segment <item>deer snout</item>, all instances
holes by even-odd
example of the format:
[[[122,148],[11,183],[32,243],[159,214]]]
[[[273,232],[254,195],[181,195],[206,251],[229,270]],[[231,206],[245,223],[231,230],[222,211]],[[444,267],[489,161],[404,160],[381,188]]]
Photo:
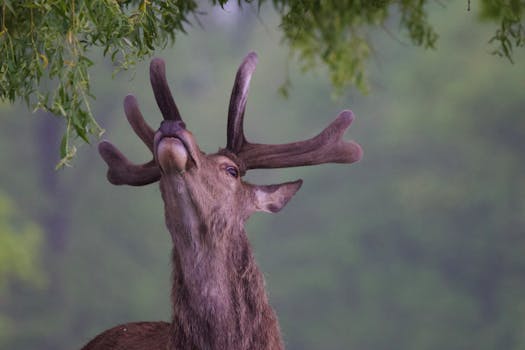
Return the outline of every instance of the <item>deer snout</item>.
[[[174,173],[181,174],[185,172],[188,160],[188,153],[185,147],[180,139],[173,137],[163,137],[160,141],[157,147],[157,160],[162,171],[167,174]]]
[[[175,173],[181,174],[194,165],[198,167],[198,148],[190,132],[186,130],[184,122],[180,120],[164,120],[155,134],[154,139],[154,144],[155,158],[159,166],[164,174]]]

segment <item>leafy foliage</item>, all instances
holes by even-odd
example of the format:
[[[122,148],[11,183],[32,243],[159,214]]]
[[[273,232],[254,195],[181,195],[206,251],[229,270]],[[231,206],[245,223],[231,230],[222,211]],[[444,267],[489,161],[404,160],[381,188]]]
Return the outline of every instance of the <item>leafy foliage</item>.
[[[490,40],[490,42],[496,42],[499,46],[492,52],[501,57],[506,57],[509,61],[513,63],[513,52],[514,48],[525,47],[525,24],[522,17],[525,15],[525,2],[518,0],[494,0],[490,1],[486,0],[481,3],[482,7],[481,14],[482,18],[490,19],[497,22],[500,25],[495,34]]]
[[[13,202],[9,197],[0,192],[0,303],[0,307],[4,298],[9,299],[10,295],[8,286],[10,282],[21,282],[32,287],[40,287],[44,286],[46,282],[41,265],[42,234],[39,228],[34,223],[26,222],[27,218],[22,217],[17,211]],[[15,322],[11,317],[0,310],[0,345],[3,346],[8,337],[16,327]]]
[[[66,128],[60,149],[62,159],[59,165],[67,164],[76,152],[73,140],[77,137],[88,143],[91,135],[100,135],[103,131],[94,118],[90,106],[91,95],[89,73],[94,63],[90,57],[90,49],[99,47],[116,67],[116,71],[133,67],[137,62],[151,55],[153,51],[172,43],[178,33],[184,33],[190,15],[200,15],[197,0],[3,0],[0,11],[0,100],[14,101],[20,98],[35,108],[41,108],[66,119]],[[363,91],[367,90],[365,63],[371,54],[372,48],[368,36],[371,28],[386,28],[385,22],[393,17],[398,19],[400,28],[416,46],[434,48],[438,36],[428,20],[428,7],[433,2],[426,0],[380,0],[368,1],[346,0],[271,0],[280,15],[283,41],[289,45],[293,55],[297,55],[305,71],[318,66],[326,66],[336,92],[340,93],[345,86],[354,85]],[[512,60],[513,49],[524,45],[525,31],[522,18],[525,6],[521,0],[482,0],[482,17],[498,22],[500,26],[491,40],[499,45],[495,53]],[[260,7],[268,0],[238,0],[238,5],[256,3]],[[223,7],[227,0],[210,0],[211,5]],[[280,89],[284,94],[288,93],[289,81]]]
[[[41,232],[35,224],[23,222],[22,219],[15,210],[13,203],[6,195],[0,192],[0,299],[0,303],[6,295],[6,289],[9,281],[18,281],[33,286],[43,286],[45,281],[40,264],[40,252],[42,244]],[[9,316],[0,311],[0,345],[4,345],[4,341],[14,328],[13,321]]]
[[[67,125],[60,150],[62,159],[61,164],[66,164],[74,155],[76,150],[71,141],[73,134],[89,143],[89,134],[101,134],[102,130],[93,117],[89,104],[90,92],[89,68],[94,64],[88,56],[88,50],[92,47],[102,47],[104,56],[109,56],[118,69],[127,69],[143,58],[151,54],[155,49],[164,47],[175,38],[175,33],[184,31],[183,24],[187,22],[187,15],[197,9],[194,1],[172,1],[166,0],[150,1],[129,0],[125,1],[97,0],[88,1],[78,0],[59,1],[55,0],[34,0],[12,1],[4,0],[2,6],[2,21],[0,25],[0,99],[12,101],[21,97],[27,103],[51,112],[66,119]]]
[[[288,43],[293,51],[297,52],[305,70],[313,68],[320,63],[328,67],[331,80],[335,88],[339,91],[348,84],[355,85],[363,91],[367,90],[365,75],[365,63],[372,50],[367,35],[371,27],[384,25],[391,12],[398,10],[401,14],[400,25],[405,29],[414,44],[428,48],[433,48],[438,37],[428,22],[425,8],[426,2],[417,0],[403,0],[396,6],[390,6],[390,1],[362,1],[346,0],[342,1],[334,0],[323,1],[311,0],[306,1],[274,0],[273,3],[282,16],[281,26],[284,36],[284,41]]]
[[[273,87],[281,81],[287,49],[276,42],[277,31],[266,32],[247,11],[234,28],[248,34],[246,40],[235,40],[226,31],[233,23],[203,22],[208,31],[188,28],[190,35],[178,39],[176,56],[171,49],[162,53],[168,60],[169,76],[188,125],[208,151],[223,143],[227,100],[238,58],[256,45],[262,56],[252,83],[246,122],[250,139],[266,142],[286,142],[313,133],[331,120],[341,108],[351,108],[358,116],[346,137],[359,141],[366,151],[364,160],[352,166],[334,165],[256,172],[250,180],[257,183],[275,183],[302,177],[306,183],[283,214],[253,216],[248,232],[282,327],[288,349],[358,350],[525,349],[525,299],[525,162],[525,119],[523,115],[524,52],[515,50],[515,65],[501,64],[498,58],[488,54],[484,40],[492,35],[492,28],[465,20],[466,2],[451,3],[446,10],[431,12],[430,21],[440,29],[440,49],[435,52],[408,50],[377,31],[372,38],[384,60],[380,70],[370,66],[370,80],[382,82],[369,96],[344,95],[339,102],[330,101],[328,83],[310,73],[297,78],[298,71],[290,64],[290,76],[297,80],[288,100],[277,99]],[[58,212],[70,207],[72,213],[65,217],[69,241],[62,255],[47,252],[43,267],[47,276],[58,275],[47,294],[23,285],[0,299],[0,313],[11,321],[10,330],[0,321],[0,349],[77,350],[101,330],[129,321],[170,319],[169,299],[171,239],[164,228],[162,203],[157,187],[129,188],[110,186],[105,178],[106,167],[93,150],[79,154],[75,160],[76,170],[55,173],[75,199],[62,201],[63,194],[43,189],[40,167],[47,164],[32,152],[43,144],[35,138],[34,119],[8,117],[23,114],[23,107],[3,106],[0,117],[4,121],[0,133],[0,187],[8,188],[17,208],[24,208],[24,216],[40,223],[41,211]],[[94,115],[115,115],[105,125],[120,148],[139,162],[151,156],[124,119],[120,98],[114,98],[113,90],[135,89],[148,122],[155,127],[161,119],[149,88],[146,74],[138,74],[132,84],[121,76],[111,82],[109,66],[93,67],[93,78],[108,79],[93,92],[104,101],[93,106]],[[281,17],[266,6],[260,13],[274,29]],[[213,67],[204,73],[198,70],[206,63]]]
[[[41,248],[41,235],[38,227],[33,224],[25,223],[21,224],[12,202],[9,198],[0,193],[0,241],[2,244],[0,247],[0,295],[5,288],[7,281],[13,278],[34,284],[42,284],[43,280],[39,266],[39,251]]]

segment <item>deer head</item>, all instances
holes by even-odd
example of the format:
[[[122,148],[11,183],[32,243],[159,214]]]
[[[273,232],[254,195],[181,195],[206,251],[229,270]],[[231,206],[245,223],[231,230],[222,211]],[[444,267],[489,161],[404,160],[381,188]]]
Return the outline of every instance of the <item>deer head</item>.
[[[195,322],[185,329],[192,329],[194,338],[196,329],[202,328],[204,333],[217,333],[214,341],[178,339],[180,348],[226,348],[235,341],[218,339],[235,333],[232,329],[243,329],[256,321],[242,322],[251,319],[266,319],[269,325],[261,327],[276,329],[273,313],[267,309],[262,278],[255,266],[243,227],[248,217],[256,211],[275,212],[281,210],[301,186],[302,180],[273,185],[253,185],[241,179],[248,170],[262,168],[279,168],[330,163],[353,163],[362,157],[361,147],[355,142],[342,140],[342,135],[354,118],[351,110],[342,111],[335,120],[318,135],[308,140],[278,145],[261,144],[248,142],[242,129],[250,80],[257,62],[257,55],[251,52],[244,59],[237,72],[229,105],[226,147],[213,154],[207,154],[201,151],[194,137],[183,121],[169,89],[165,75],[165,63],[160,59],[153,59],[150,68],[151,83],[156,100],[164,119],[156,132],[146,123],[133,96],[126,96],[124,103],[124,110],[131,127],[152,153],[153,159],[141,165],[132,164],[111,142],[104,141],[99,144],[99,152],[109,167],[107,177],[112,184],[140,186],[159,181],[165,208],[166,223],[174,243],[174,313],[180,316],[177,322]],[[246,340],[258,337],[244,335],[237,338],[252,343],[240,348],[276,349],[281,346],[262,345],[264,341]],[[279,343],[278,331],[275,331],[275,344]],[[211,321],[216,314],[220,314],[220,320]],[[254,329],[241,332],[258,334]],[[194,321],[202,316],[203,322]],[[177,334],[185,332],[183,326]]]
[[[107,175],[109,181],[116,185],[126,184],[134,186],[141,186],[161,180],[161,184],[169,179],[175,182],[186,191],[193,204],[198,206],[204,215],[214,208],[220,210],[229,217],[235,217],[245,220],[255,211],[277,212],[282,208],[301,186],[302,180],[276,185],[253,185],[241,180],[248,170],[262,168],[279,168],[332,163],[352,163],[359,160],[362,155],[361,147],[353,141],[343,141],[341,136],[354,119],[353,113],[349,110],[342,111],[335,120],[318,135],[308,140],[286,144],[274,145],[252,143],[247,141],[243,129],[243,123],[250,80],[257,62],[257,55],[252,52],[246,56],[238,70],[232,92],[229,106],[226,147],[213,154],[206,154],[200,150],[195,139],[184,123],[172,96],[165,77],[165,65],[163,60],[156,58],[151,62],[150,69],[151,82],[155,97],[164,119],[156,132],[145,122],[134,96],[128,95],[124,101],[124,108],[128,121],[135,132],[153,154],[153,160],[141,165],[132,164],[114,145],[107,141],[102,141],[99,146],[99,152],[109,167]]]

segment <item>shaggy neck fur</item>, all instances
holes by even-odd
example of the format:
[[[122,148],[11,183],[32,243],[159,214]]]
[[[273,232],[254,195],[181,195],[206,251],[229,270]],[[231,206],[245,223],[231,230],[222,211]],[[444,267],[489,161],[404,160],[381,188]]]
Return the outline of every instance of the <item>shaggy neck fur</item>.
[[[221,215],[220,208],[210,208],[211,212],[203,213],[203,209],[193,202],[183,182],[173,180],[167,181],[161,180],[161,190],[165,204],[166,223],[173,240],[173,280],[172,295],[173,313],[169,349],[193,349],[206,350],[233,349],[246,350],[250,349],[263,350],[283,349],[278,322],[265,293],[263,277],[256,264],[242,222],[234,223],[231,218],[227,218]]]

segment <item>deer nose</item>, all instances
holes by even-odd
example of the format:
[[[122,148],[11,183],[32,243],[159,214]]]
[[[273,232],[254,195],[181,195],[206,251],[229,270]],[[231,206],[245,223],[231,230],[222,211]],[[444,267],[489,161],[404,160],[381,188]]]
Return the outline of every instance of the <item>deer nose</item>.
[[[161,122],[159,130],[164,137],[177,136],[178,133],[186,127],[184,122],[180,120],[165,120]]]

